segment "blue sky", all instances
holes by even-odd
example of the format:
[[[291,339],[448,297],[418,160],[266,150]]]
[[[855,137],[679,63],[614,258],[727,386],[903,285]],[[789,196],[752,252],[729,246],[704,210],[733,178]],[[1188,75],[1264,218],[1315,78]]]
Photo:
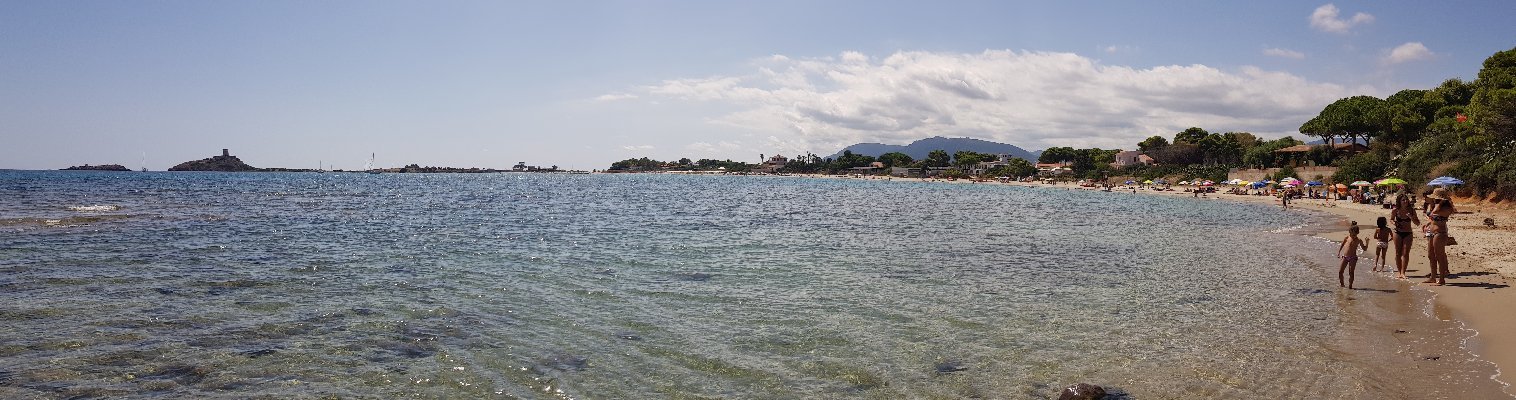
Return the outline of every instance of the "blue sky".
[[[758,154],[827,153],[856,142],[904,143],[929,136],[974,137],[1011,143],[1033,150],[1053,146],[1131,148],[1142,138],[1198,126],[1213,131],[1249,131],[1265,137],[1286,136],[1333,99],[1360,94],[1384,96],[1405,88],[1429,88],[1448,78],[1472,79],[1488,55],[1516,47],[1516,8],[1504,2],[1011,2],[775,1],[753,2],[397,2],[0,1],[0,168],[45,169],[112,163],[161,169],[227,149],[259,167],[359,167],[375,152],[380,166],[420,165],[507,167],[518,161],[591,170],[628,157],[758,160]]]

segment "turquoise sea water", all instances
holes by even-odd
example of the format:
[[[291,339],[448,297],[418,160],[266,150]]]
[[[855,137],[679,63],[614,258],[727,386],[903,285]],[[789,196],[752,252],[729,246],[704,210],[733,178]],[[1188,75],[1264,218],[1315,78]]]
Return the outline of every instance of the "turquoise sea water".
[[[1425,294],[1360,275],[1365,291],[1337,291],[1332,244],[1300,233],[1337,221],[1273,207],[1183,198],[1011,186],[775,177],[499,174],[484,175],[0,172],[0,379],[0,398],[128,397],[587,398],[1047,398],[1071,382],[1094,382],[1134,398],[1424,398],[1501,395],[1490,368],[1457,346],[1470,334],[1424,315]]]

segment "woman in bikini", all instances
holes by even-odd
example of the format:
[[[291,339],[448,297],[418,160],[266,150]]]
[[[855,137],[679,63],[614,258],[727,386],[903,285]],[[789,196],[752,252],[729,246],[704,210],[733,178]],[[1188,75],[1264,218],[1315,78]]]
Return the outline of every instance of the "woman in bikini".
[[[1393,244],[1395,251],[1396,277],[1400,279],[1407,279],[1406,275],[1413,241],[1414,226],[1421,224],[1411,203],[1409,195],[1402,191],[1396,196],[1390,217],[1393,222],[1395,233],[1393,237]]]
[[[1436,188],[1427,197],[1426,209],[1429,219],[1423,228],[1429,241],[1428,246],[1428,254],[1431,271],[1424,283],[1440,286],[1446,284],[1445,280],[1449,274],[1448,260],[1446,252],[1447,243],[1450,237],[1447,225],[1447,219],[1456,211],[1451,201],[1447,196],[1447,190],[1443,188]]]

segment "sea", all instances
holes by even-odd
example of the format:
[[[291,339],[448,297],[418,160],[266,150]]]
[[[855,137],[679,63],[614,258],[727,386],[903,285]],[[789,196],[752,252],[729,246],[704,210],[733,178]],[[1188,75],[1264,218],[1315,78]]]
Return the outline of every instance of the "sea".
[[[1359,263],[1356,290],[1338,289],[1336,244],[1319,237],[1348,223],[1324,214],[1206,198],[989,184],[763,176],[707,176],[660,174],[427,174],[0,171],[0,398],[887,399],[1049,399],[1074,382],[1101,385],[1116,399],[1392,399],[1509,398],[1494,366],[1469,350],[1472,332],[1437,306],[1430,293],[1368,271],[1372,256]]]

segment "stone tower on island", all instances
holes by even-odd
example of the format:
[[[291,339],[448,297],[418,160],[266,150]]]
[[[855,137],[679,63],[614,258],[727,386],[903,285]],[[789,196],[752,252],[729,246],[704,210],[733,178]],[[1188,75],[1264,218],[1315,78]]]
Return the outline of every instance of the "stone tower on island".
[[[222,149],[222,154],[218,156],[194,161],[190,161],[179,164],[169,169],[169,171],[213,171],[234,172],[257,171],[258,169],[244,163],[237,157],[231,156],[228,149]]]

